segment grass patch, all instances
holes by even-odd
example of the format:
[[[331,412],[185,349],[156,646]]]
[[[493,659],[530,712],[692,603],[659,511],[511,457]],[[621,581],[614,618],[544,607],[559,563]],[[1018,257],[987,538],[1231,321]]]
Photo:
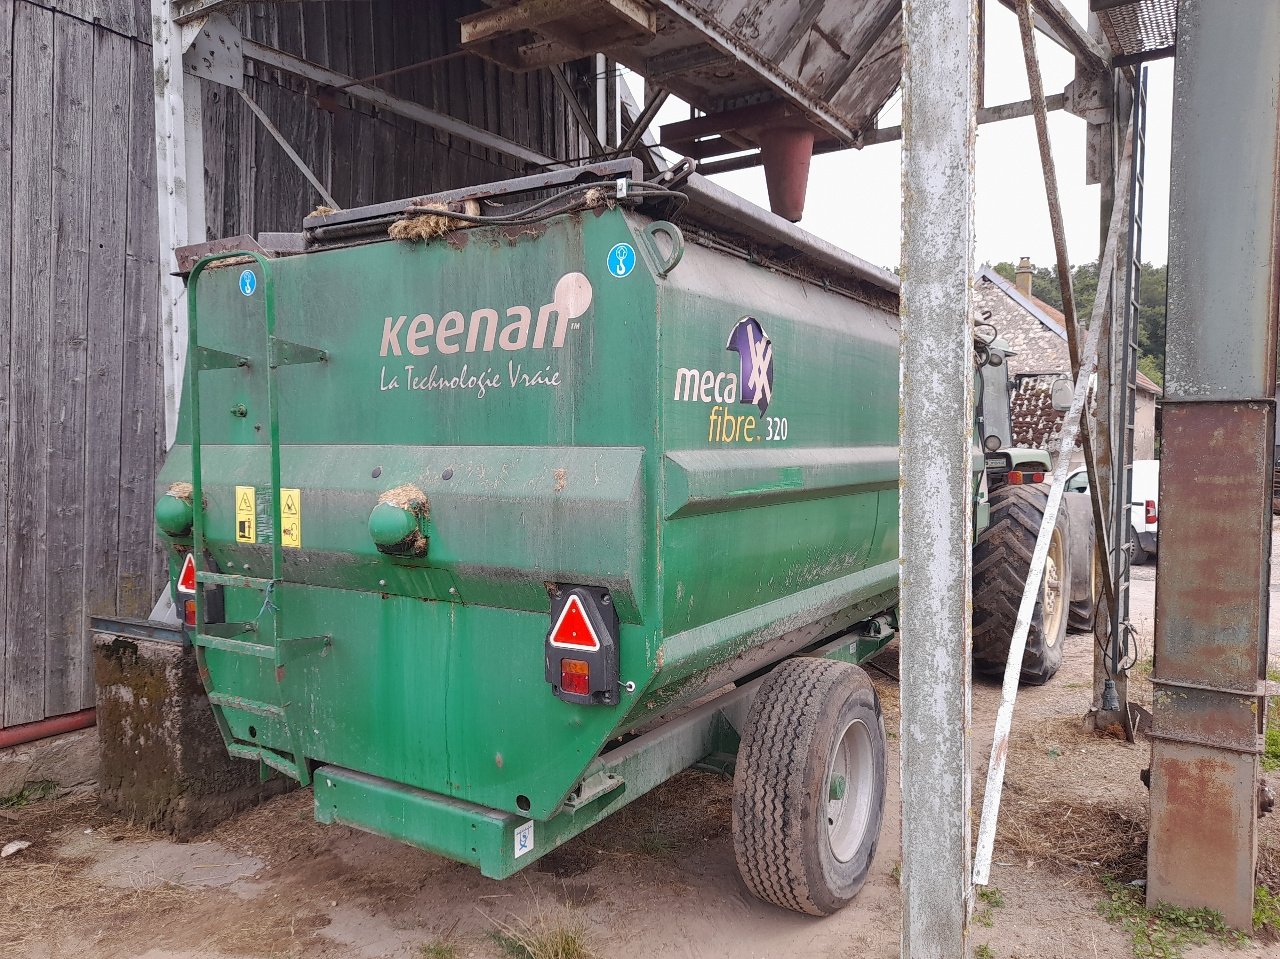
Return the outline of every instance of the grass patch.
[[[511,923],[495,919],[498,929],[489,934],[492,939],[511,959],[597,959],[588,944],[585,926],[578,921],[539,914],[530,922],[514,916]]]
[[[1119,883],[1110,877],[1102,877],[1107,896],[1098,906],[1099,912],[1108,920],[1124,927],[1130,938],[1135,959],[1180,959],[1188,946],[1205,944],[1212,940],[1238,946],[1246,937],[1241,933],[1228,927],[1221,914],[1214,910],[1181,908],[1162,903],[1151,909],[1146,908],[1144,891],[1136,887]]]
[[[457,948],[454,944],[446,942],[434,942],[436,943],[425,944],[420,947],[421,954],[427,959],[459,959],[459,954]]]
[[[896,885],[901,886],[901,863],[895,863],[891,870],[890,875],[891,878]]]
[[[1261,758],[1261,764],[1264,771],[1273,772],[1280,768],[1280,697],[1275,697],[1270,700],[1268,708],[1268,721],[1265,735],[1264,752]]]
[[[1274,893],[1265,886],[1257,886],[1255,893],[1253,920],[1255,936],[1270,941],[1280,940],[1280,894]]]
[[[980,886],[977,893],[978,899],[989,907],[996,908],[1004,907],[1005,903],[1002,892],[998,887],[992,886]]]
[[[0,797],[0,808],[17,808],[49,798],[57,789],[57,783],[46,780],[25,783],[21,789],[14,793],[4,797]]]
[[[977,925],[988,928],[993,927],[994,923],[993,909],[1004,907],[1005,903],[1001,890],[994,886],[978,886],[977,891],[977,900],[985,906],[973,914],[973,922]]]
[[[976,946],[974,950],[974,955],[975,959],[994,959],[994,953],[989,945],[984,943]]]

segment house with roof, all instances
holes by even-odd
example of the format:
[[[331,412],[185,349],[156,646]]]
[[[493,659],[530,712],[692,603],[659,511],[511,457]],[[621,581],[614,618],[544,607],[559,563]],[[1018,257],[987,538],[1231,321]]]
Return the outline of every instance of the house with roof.
[[[1015,446],[1046,449],[1056,455],[1063,414],[1053,409],[1050,399],[1051,383],[1063,376],[1070,376],[1071,367],[1063,313],[1032,294],[1033,266],[1028,258],[1022,257],[1012,284],[987,264],[975,276],[973,306],[975,323],[993,326],[1015,354],[1008,359],[1011,388],[1012,441]],[[1155,383],[1138,370],[1133,459],[1152,459],[1155,453],[1157,403],[1163,392]],[[1082,459],[1078,448],[1071,453],[1074,460]]]

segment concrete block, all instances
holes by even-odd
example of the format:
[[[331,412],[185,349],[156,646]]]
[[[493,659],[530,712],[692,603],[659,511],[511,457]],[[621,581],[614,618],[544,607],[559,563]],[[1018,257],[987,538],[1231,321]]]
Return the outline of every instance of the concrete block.
[[[281,776],[261,783],[257,764],[229,757],[199,677],[194,650],[179,643],[95,632],[94,643],[101,762],[98,776],[101,802],[107,808],[139,824],[170,833],[182,841],[189,838],[283,790],[288,786]]]
[[[0,798],[12,796],[20,792],[26,787],[52,783],[51,792],[92,788],[98,769],[98,739],[96,729],[91,728],[75,731],[0,750]]]

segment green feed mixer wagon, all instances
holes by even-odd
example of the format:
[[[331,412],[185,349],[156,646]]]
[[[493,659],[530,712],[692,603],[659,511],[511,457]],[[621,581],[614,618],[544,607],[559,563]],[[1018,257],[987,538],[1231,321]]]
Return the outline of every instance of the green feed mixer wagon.
[[[168,544],[173,586],[218,725],[230,752],[313,786],[316,818],[374,831],[506,878],[692,764],[734,771],[733,840],[742,875],[754,894],[788,909],[827,915],[851,900],[864,880],[879,837],[885,790],[885,737],[876,693],[859,665],[894,636],[898,575],[898,301],[896,279],[681,169],[647,182],[633,159],[307,218],[302,233],[186,249],[190,345],[178,435],[158,483],[157,522]],[[1028,657],[1060,645],[1067,553],[1060,549],[1055,593],[1046,591]],[[1043,501],[1043,487],[1008,485],[1022,513]],[[974,469],[980,519],[989,515],[985,470]]]

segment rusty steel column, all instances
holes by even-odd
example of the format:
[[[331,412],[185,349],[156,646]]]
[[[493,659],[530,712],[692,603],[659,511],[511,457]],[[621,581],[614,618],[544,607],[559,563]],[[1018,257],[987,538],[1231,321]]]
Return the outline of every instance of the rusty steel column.
[[[1179,7],[1172,157],[1166,398],[1164,403],[1158,555],[1148,901],[1218,909],[1233,927],[1251,926],[1256,852],[1256,798],[1265,710],[1264,688],[1271,541],[1270,482],[1273,450],[1277,304],[1280,288],[1277,191],[1280,163],[1280,5],[1273,0],[1184,0]]]
[[[971,895],[970,736],[971,660],[970,586],[975,452],[973,445],[973,330],[970,310],[974,235],[974,157],[976,118],[976,4],[971,0],[907,0],[903,7],[907,52],[903,76],[903,202],[900,495],[902,874],[902,956],[906,959],[960,959],[967,956]]]

